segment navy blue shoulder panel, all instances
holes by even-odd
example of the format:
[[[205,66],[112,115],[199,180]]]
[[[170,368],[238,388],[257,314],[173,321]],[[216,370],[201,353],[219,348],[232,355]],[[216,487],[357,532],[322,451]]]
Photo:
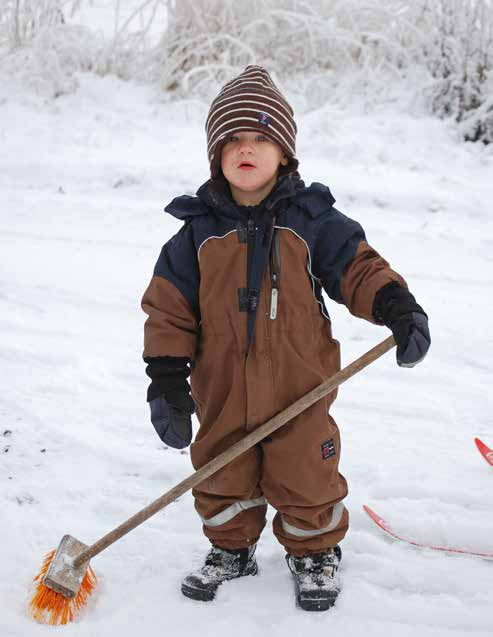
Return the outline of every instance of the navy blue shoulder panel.
[[[345,269],[355,255],[360,242],[366,240],[363,229],[359,223],[347,217],[333,206],[334,199],[327,187],[322,184],[314,183],[308,188],[301,190],[294,203],[279,218],[278,225],[287,227],[301,237],[308,246],[311,262],[311,269],[313,276],[321,282],[329,297],[338,302],[343,302],[340,286]]]
[[[186,299],[196,315],[198,321],[200,321],[199,291],[200,283],[200,272],[198,258],[198,252],[202,244],[208,239],[214,237],[221,237],[236,229],[236,225],[234,220],[207,214],[197,214],[195,217],[188,219],[178,233],[173,236],[163,247],[154,270],[154,275],[165,278],[175,286]]]
[[[208,208],[199,198],[187,195],[183,195],[173,199],[164,209],[164,211],[179,219],[184,220],[202,215],[206,215],[208,212]]]
[[[313,182],[310,186],[299,191],[296,196],[296,204],[308,212],[312,218],[315,218],[321,214],[330,210],[335,202],[335,199],[327,186],[317,182]]]
[[[211,214],[209,215],[195,218],[191,221],[193,228],[195,245],[197,252],[206,240],[216,237],[222,237],[232,231],[237,229],[238,222],[234,219],[226,217],[221,217]]]
[[[215,236],[222,237],[230,231],[236,229],[237,221],[229,217],[218,215],[217,212],[210,210],[205,202],[203,202],[200,198],[187,195],[183,195],[174,199],[165,207],[165,211],[177,218],[191,224],[191,232],[196,249],[198,250],[203,242],[207,239]]]
[[[198,321],[200,321],[199,293],[200,277],[197,255],[193,233],[192,223],[185,223],[178,233],[171,238],[163,247],[154,269],[154,275],[165,278],[177,288],[189,303]]]
[[[328,212],[320,216],[317,221],[316,239],[314,249],[313,265],[315,274],[321,279],[323,286],[329,297],[340,303],[344,303],[341,292],[341,282],[346,268],[355,256],[359,243],[366,240],[364,231],[359,223],[349,218],[334,207]]]

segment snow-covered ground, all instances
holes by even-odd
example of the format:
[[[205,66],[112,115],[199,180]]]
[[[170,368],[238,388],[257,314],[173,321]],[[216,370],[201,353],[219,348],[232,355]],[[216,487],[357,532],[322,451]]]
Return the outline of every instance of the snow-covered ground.
[[[433,344],[426,362],[412,370],[399,369],[390,353],[342,388],[333,412],[343,435],[342,471],[350,482],[351,529],[343,545],[343,590],[336,608],[327,613],[307,613],[295,608],[291,578],[281,549],[267,526],[258,549],[260,576],[224,585],[214,603],[204,604],[183,598],[179,589],[181,577],[200,562],[208,547],[189,493],[92,561],[101,584],[75,624],[57,629],[71,636],[253,635],[424,636],[491,635],[493,562],[426,551],[388,540],[361,511],[365,502],[419,540],[493,552],[493,472],[473,447],[476,434],[493,446],[491,281],[493,270],[493,150],[456,142],[451,128],[435,119],[400,114],[396,107],[365,116],[349,107],[344,113],[327,107],[298,117],[300,169],[306,182],[321,181],[330,185],[341,209],[364,224],[369,241],[407,278],[412,290],[429,314]],[[161,210],[174,195],[194,192],[208,176],[203,125],[206,110],[195,103],[165,105],[152,89],[82,74],[78,93],[47,103],[10,82],[0,82],[0,350],[1,528],[0,635],[6,637],[46,636],[48,628],[34,624],[25,611],[30,581],[45,554],[68,532],[89,544],[192,472],[188,452],[164,448],[149,422],[142,351],[143,315],[139,303],[161,246],[181,225]],[[346,364],[386,336],[388,332],[350,316],[344,307],[329,305]]]

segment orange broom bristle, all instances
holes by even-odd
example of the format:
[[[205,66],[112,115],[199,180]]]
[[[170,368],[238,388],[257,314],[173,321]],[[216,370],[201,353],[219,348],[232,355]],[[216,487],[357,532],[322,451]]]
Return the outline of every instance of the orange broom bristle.
[[[55,550],[51,550],[45,557],[40,571],[33,580],[36,585],[35,591],[29,605],[29,611],[32,617],[37,621],[41,623],[53,625],[63,625],[73,621],[76,613],[85,606],[97,583],[97,579],[93,569],[89,565],[85,574],[80,588],[75,598],[68,598],[44,585],[44,578],[55,554]]]

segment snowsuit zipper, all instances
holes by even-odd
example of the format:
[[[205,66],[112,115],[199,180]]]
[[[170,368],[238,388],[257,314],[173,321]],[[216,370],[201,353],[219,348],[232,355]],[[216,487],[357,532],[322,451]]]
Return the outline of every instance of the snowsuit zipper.
[[[271,249],[275,222],[275,215],[264,229],[263,239],[260,238],[254,216],[249,216],[247,222],[247,276],[246,299],[244,306],[247,312],[247,323],[248,349],[249,351],[253,340],[253,336],[256,317],[260,299],[260,295],[264,273]]]
[[[254,263],[255,254],[256,232],[255,219],[249,214],[247,222],[247,280],[246,284],[247,302],[247,322],[248,344],[249,351],[253,338],[254,323],[259,300],[260,289],[251,285],[252,281],[252,271]]]
[[[254,310],[256,308],[251,306],[251,296],[250,289],[249,285],[251,280],[251,271],[254,258],[255,246],[255,238],[256,232],[255,225],[255,221],[252,216],[249,215],[247,222],[247,279],[248,301],[248,311]]]
[[[274,228],[273,233],[272,244],[270,254],[270,265],[272,289],[271,293],[270,318],[271,320],[275,320],[277,316],[278,301],[280,281],[280,258],[279,235],[278,229]]]

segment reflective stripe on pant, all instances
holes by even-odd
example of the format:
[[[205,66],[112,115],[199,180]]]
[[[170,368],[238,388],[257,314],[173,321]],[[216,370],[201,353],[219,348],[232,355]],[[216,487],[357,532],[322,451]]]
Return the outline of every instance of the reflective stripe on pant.
[[[320,552],[336,545],[344,536],[347,531],[349,523],[349,514],[341,501],[326,510],[325,514],[320,516],[320,526],[308,528],[304,520],[283,514],[277,513],[273,522],[274,531],[278,539],[285,547],[288,553],[298,556]],[[330,521],[324,524],[323,520]]]
[[[267,501],[263,496],[255,499],[235,502],[219,513],[210,518],[206,518],[202,517],[203,525],[210,527],[214,527],[221,526],[227,523],[243,511],[246,511],[252,508],[267,505]]]
[[[288,534],[303,538],[312,537],[333,531],[338,527],[340,523],[345,510],[345,508],[341,501],[331,508],[331,520],[328,526],[317,529],[306,529],[300,528],[291,524],[287,521],[285,516],[281,515],[281,523],[283,531]]]

